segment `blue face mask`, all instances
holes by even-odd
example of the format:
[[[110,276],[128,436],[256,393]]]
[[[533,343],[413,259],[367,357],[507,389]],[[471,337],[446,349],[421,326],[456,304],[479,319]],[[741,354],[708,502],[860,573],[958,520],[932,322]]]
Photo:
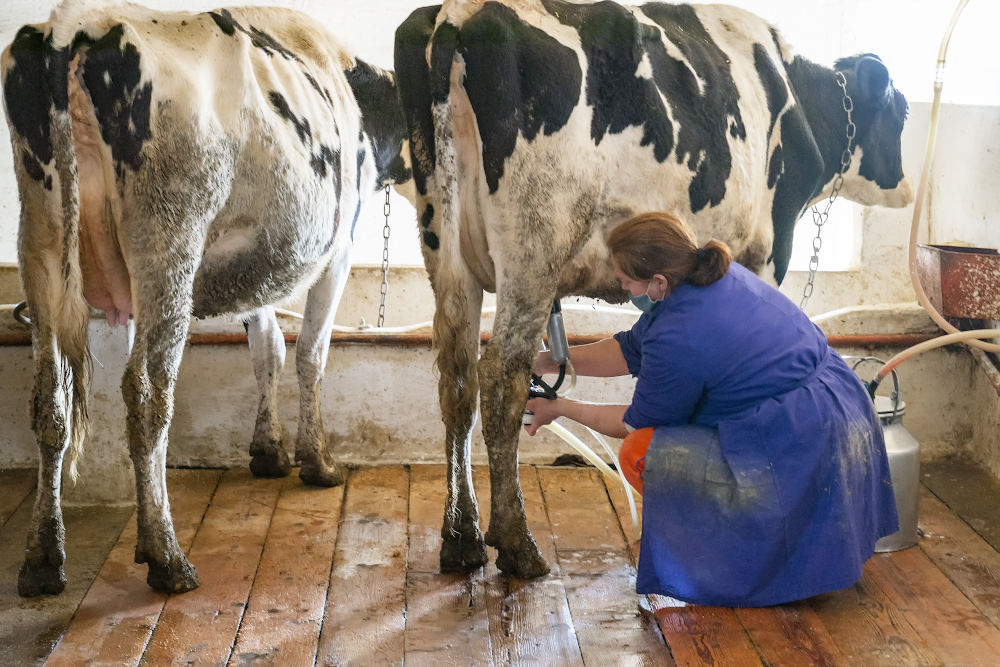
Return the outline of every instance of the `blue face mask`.
[[[629,298],[631,302],[635,307],[644,312],[647,313],[651,312],[659,301],[654,301],[648,294],[648,286],[647,288],[647,292],[637,297],[630,294]]]
[[[655,306],[656,302],[653,301],[649,295],[645,293],[637,297],[629,294],[629,299],[634,306],[640,310],[647,313],[651,312]]]

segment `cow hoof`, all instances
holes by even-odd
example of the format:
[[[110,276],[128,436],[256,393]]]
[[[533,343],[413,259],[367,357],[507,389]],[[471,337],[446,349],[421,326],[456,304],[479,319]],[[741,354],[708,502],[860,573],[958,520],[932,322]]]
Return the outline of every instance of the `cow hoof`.
[[[344,476],[340,470],[335,466],[323,465],[304,465],[300,468],[299,477],[305,485],[325,487],[335,487],[344,483]]]
[[[65,574],[61,566],[46,565],[31,567],[25,562],[20,569],[18,580],[18,594],[22,597],[36,597],[42,595],[58,595],[64,591],[67,581]]]
[[[485,542],[476,528],[474,537],[469,537],[463,532],[443,538],[440,554],[440,569],[442,573],[453,572],[468,572],[484,566],[488,561]]]
[[[147,578],[147,584],[154,590],[166,593],[184,593],[200,587],[200,581],[195,569],[185,558],[175,565],[160,565],[150,562]]]
[[[252,458],[249,466],[253,475],[258,478],[280,478],[288,476],[291,470],[291,464],[287,454],[283,449],[279,449],[274,453],[255,455]]]
[[[498,569],[506,574],[523,579],[532,579],[543,576],[549,573],[550,569],[544,558],[538,550],[536,545],[532,542],[529,547],[516,552],[498,551],[496,563]]]

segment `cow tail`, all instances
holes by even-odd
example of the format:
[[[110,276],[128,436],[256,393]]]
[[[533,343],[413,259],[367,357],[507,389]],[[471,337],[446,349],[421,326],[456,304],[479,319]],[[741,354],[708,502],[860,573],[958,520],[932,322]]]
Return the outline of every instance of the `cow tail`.
[[[450,100],[451,75],[458,43],[458,28],[445,21],[437,27],[432,38],[429,80],[431,90],[436,160],[434,184],[436,202],[439,207],[438,228],[439,245],[433,283],[436,295],[436,307],[434,319],[434,339],[437,350],[436,364],[440,375],[439,389],[441,410],[451,412],[454,418],[469,412],[469,406],[461,404],[470,399],[475,402],[475,392],[467,391],[475,385],[476,364],[478,349],[470,346],[468,303],[466,296],[467,269],[461,254],[458,168]],[[454,421],[446,416],[446,422]]]
[[[68,47],[55,49],[50,61],[49,73],[53,102],[51,117],[51,135],[55,167],[58,175],[58,186],[53,189],[59,201],[58,214],[62,217],[58,224],[63,229],[61,255],[61,293],[53,310],[53,322],[58,349],[62,359],[64,387],[70,397],[69,460],[68,469],[71,481],[75,483],[78,475],[78,464],[89,429],[88,400],[93,368],[89,346],[88,331],[90,312],[84,296],[80,254],[80,196],[77,159],[73,137],[72,122],[68,96],[68,80],[73,55]]]

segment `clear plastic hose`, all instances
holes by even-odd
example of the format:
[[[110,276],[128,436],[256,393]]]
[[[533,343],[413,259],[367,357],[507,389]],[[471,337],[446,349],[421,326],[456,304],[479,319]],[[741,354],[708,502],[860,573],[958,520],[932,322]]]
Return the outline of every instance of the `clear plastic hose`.
[[[622,485],[625,490],[630,510],[633,527],[633,534],[637,540],[639,536],[639,524],[634,494],[638,492],[629,485],[619,462],[618,468],[618,472]],[[602,435],[589,427],[586,428],[594,438],[603,448],[608,455],[613,460],[617,458],[616,454]]]
[[[619,481],[623,486],[629,499],[632,512],[634,534],[638,534],[639,527],[633,499],[631,495],[634,491],[622,475],[618,475],[598,456],[575,435],[556,421],[543,426],[564,440],[580,453],[585,459],[596,467],[607,476]]]

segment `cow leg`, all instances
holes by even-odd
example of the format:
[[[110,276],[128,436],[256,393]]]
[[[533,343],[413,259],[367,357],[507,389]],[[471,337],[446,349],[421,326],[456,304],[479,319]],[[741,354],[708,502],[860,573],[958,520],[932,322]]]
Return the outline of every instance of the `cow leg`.
[[[479,526],[479,511],[472,480],[471,455],[471,437],[477,418],[478,379],[476,365],[480,341],[480,326],[483,292],[478,283],[467,277],[464,290],[468,313],[466,320],[450,332],[453,338],[437,341],[440,373],[439,398],[446,431],[446,449],[448,482],[440,558],[441,571],[465,571],[484,566],[487,561],[485,542]]]
[[[25,560],[18,577],[18,594],[25,597],[32,597],[44,594],[60,594],[64,589],[67,581],[62,567],[65,559],[64,544],[64,528],[60,503],[60,494],[63,457],[69,443],[69,396],[63,384],[54,336],[37,302],[31,302],[31,318],[38,331],[34,349],[35,361],[35,376],[32,409],[32,424],[39,451],[39,465],[37,489],[32,520],[28,535]]]
[[[200,586],[197,573],[177,543],[171,518],[165,476],[169,426],[173,411],[173,393],[187,335],[191,308],[191,285],[175,275],[135,278],[137,289],[135,342],[121,383],[126,409],[126,428],[130,452],[136,476],[138,535],[134,562],[149,564],[147,584],[155,590],[171,593],[185,592]],[[177,290],[143,290],[144,285],[177,285]]]
[[[321,385],[329,348],[334,319],[350,270],[349,256],[338,253],[317,284],[310,289],[308,296],[301,330],[296,347],[296,362],[300,391],[300,415],[296,441],[295,460],[301,467],[299,475],[304,484],[328,487],[338,486],[344,482],[344,476],[327,455],[327,438],[322,421],[320,398]]]
[[[250,468],[255,477],[272,478],[285,477],[290,473],[291,465],[283,444],[283,429],[278,413],[278,384],[285,358],[285,343],[272,306],[267,306],[257,311],[246,324],[251,354],[260,397],[256,424],[250,448],[251,459]]]
[[[528,281],[511,280],[507,286],[514,289],[498,289],[498,311],[490,342],[486,345],[479,366],[484,433],[490,465],[491,489],[491,519],[485,542],[498,549],[497,566],[501,571],[523,578],[534,578],[548,573],[549,568],[528,530],[519,480],[517,447],[533,364],[555,291],[539,289]]]
[[[87,395],[90,383],[90,362],[88,344],[89,311],[79,294],[74,294],[74,284],[59,273],[60,259],[58,253],[49,255],[49,249],[62,247],[64,242],[45,217],[32,210],[32,200],[22,193],[25,203],[21,228],[21,272],[31,317],[34,364],[34,385],[31,406],[31,423],[39,451],[39,464],[37,488],[24,562],[18,577],[18,593],[25,597],[61,593],[66,586],[64,539],[65,534],[60,502],[64,455],[69,448],[71,452],[71,474],[87,430]]]

